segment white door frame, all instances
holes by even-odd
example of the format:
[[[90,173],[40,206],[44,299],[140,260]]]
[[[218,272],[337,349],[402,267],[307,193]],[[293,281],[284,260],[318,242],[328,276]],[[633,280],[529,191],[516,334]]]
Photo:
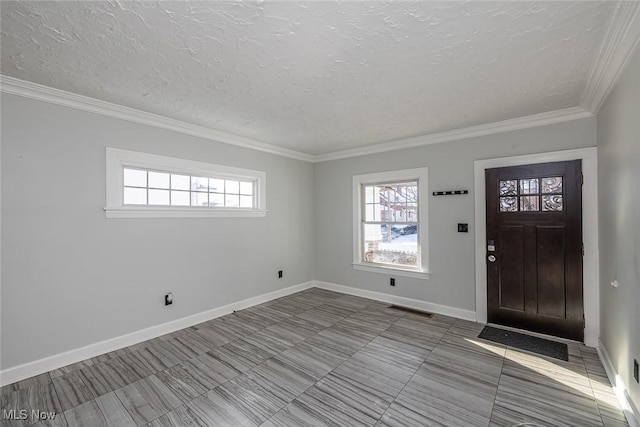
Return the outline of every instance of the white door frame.
[[[475,221],[476,295],[476,321],[480,323],[487,323],[487,272],[485,259],[486,253],[486,213],[485,170],[492,168],[552,162],[576,160],[581,159],[584,179],[582,204],[583,226],[583,240],[585,252],[583,260],[583,295],[585,322],[585,344],[597,348],[600,328],[599,297],[598,234],[597,170],[597,147],[578,149],[519,156],[480,160],[474,161],[475,203]]]

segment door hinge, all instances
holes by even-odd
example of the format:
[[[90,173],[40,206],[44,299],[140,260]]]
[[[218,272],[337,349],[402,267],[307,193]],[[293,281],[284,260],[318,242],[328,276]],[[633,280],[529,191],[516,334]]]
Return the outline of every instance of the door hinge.
[[[582,255],[583,257],[585,256],[585,252],[584,243],[581,244]]]
[[[584,328],[586,327],[586,323],[585,316],[583,313],[582,318],[582,327]]]
[[[581,172],[581,179],[580,177],[581,181],[581,185],[584,185],[584,176]]]

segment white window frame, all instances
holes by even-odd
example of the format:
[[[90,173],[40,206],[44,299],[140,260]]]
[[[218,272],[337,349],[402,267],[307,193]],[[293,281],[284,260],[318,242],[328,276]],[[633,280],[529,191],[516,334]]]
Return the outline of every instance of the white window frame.
[[[239,217],[266,217],[266,172],[195,161],[106,147],[106,205],[105,210],[107,218],[168,218]],[[167,172],[194,176],[251,181],[255,182],[254,192],[255,196],[255,208],[249,208],[166,206],[129,206],[123,204],[124,192],[124,168],[134,168]]]
[[[420,168],[372,173],[353,176],[353,268],[357,270],[403,276],[420,279],[428,279],[430,275],[428,261],[428,167]],[[404,266],[394,266],[377,263],[366,262],[363,258],[362,229],[362,217],[363,195],[362,186],[366,185],[389,182],[414,181],[418,180],[418,216],[419,220],[418,233],[418,259],[419,265],[415,267]]]

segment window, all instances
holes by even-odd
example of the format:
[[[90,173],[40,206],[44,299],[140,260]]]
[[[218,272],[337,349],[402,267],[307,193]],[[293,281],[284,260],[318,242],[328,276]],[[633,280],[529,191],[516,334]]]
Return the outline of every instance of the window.
[[[124,167],[123,171],[124,175],[124,188],[123,206],[180,206],[205,207],[255,208],[254,187],[254,181],[245,181],[203,177]]]
[[[392,273],[411,277],[428,278],[427,253],[427,168],[394,171],[353,176],[354,209],[354,268],[361,270]]]
[[[542,178],[514,179],[499,181],[499,208],[500,212],[541,212],[563,211],[563,177],[544,177]]]
[[[108,218],[173,217],[219,217],[242,216],[265,216],[265,188],[266,174],[263,172],[123,150],[107,148],[107,205],[105,209]]]

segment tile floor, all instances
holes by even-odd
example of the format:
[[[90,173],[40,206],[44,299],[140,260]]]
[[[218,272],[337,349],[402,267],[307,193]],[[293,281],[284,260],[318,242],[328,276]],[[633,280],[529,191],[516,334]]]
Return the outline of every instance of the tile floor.
[[[431,318],[388,308],[388,304],[314,288],[123,349],[1,388],[1,410],[53,411],[58,415],[52,420],[8,420],[2,416],[2,426],[253,426],[291,426],[314,425],[351,426],[511,426],[526,422],[542,426],[620,426],[627,425],[595,350],[576,344],[569,345],[569,362],[546,358],[475,338],[483,325],[438,315]]]

